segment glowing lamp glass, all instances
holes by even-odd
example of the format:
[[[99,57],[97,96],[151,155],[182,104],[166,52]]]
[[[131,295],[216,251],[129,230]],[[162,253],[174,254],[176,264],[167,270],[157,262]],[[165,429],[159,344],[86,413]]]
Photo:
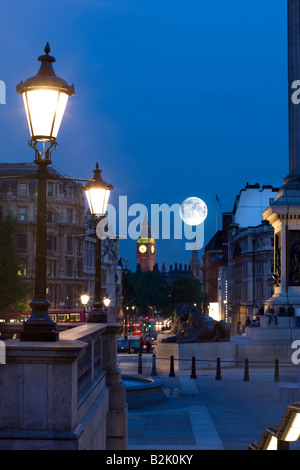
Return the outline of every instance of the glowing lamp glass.
[[[106,212],[109,198],[110,194],[110,189],[98,187],[93,187],[85,189],[85,191],[90,211],[93,216],[104,216]]]
[[[107,307],[110,305],[111,300],[108,298],[104,298],[103,302],[106,308]]]
[[[56,139],[60,126],[66,107],[69,95],[58,90],[43,88],[38,89],[28,90],[23,93],[23,98],[31,137],[39,141],[48,141],[54,139]]]
[[[89,296],[85,294],[81,296],[81,302],[84,306],[85,305],[87,304],[89,300]]]

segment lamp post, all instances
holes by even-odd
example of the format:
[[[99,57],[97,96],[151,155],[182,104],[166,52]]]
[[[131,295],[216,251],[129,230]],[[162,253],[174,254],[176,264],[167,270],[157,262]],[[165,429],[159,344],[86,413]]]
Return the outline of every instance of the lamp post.
[[[103,302],[105,306],[105,311],[107,315],[107,313],[108,309],[111,302],[111,299],[107,297],[106,296],[103,300]]]
[[[44,50],[46,54],[37,58],[41,63],[39,71],[35,76],[28,78],[25,82],[21,81],[17,86],[16,92],[23,96],[30,134],[29,144],[35,151],[35,163],[38,168],[37,174],[38,188],[36,243],[34,298],[31,303],[32,313],[29,319],[23,323],[23,330],[20,334],[20,341],[58,341],[58,333],[56,329],[56,323],[52,321],[48,313],[50,303],[47,298],[46,293],[46,192],[48,173],[48,167],[51,163],[51,151],[55,150],[58,146],[56,139],[69,96],[75,95],[74,86],[68,86],[65,80],[56,76],[52,65],[56,58],[49,55],[50,49],[48,42]],[[37,145],[42,145],[42,150],[38,150]]]
[[[81,295],[81,302],[83,306],[83,313],[84,323],[85,321],[85,309],[87,304],[89,300],[89,295],[85,294]]]
[[[84,188],[92,218],[95,220],[95,230],[98,223],[105,215],[110,194],[110,192],[113,188],[111,185],[103,181],[98,163],[97,162],[94,172],[94,179],[85,186]],[[88,322],[91,323],[98,322],[105,323],[107,320],[107,314],[102,309],[101,279],[102,253],[101,238],[96,235],[96,261],[95,284],[95,295],[93,309],[89,315]]]

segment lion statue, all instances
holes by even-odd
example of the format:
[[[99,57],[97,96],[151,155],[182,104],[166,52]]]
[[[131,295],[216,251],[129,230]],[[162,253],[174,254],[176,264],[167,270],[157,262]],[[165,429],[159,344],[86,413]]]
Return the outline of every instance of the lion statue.
[[[229,341],[230,337],[230,329],[228,324],[224,320],[217,321],[208,316],[202,314],[201,310],[196,306],[189,302],[180,303],[176,308],[173,314],[173,325],[170,331],[172,335],[167,338],[162,339],[162,342],[192,343],[203,342]]]

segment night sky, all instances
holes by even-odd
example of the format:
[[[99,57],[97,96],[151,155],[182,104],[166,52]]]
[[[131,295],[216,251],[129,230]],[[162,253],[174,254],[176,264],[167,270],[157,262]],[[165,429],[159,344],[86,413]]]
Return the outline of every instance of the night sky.
[[[39,67],[38,56],[42,54],[47,40],[56,59],[54,66],[56,74],[75,86],[76,95],[70,99],[58,136],[59,149],[52,155],[53,164],[71,177],[91,178],[95,163],[99,162],[103,178],[114,186],[111,202],[118,208],[118,196],[128,196],[128,204],[141,203],[150,208],[151,204],[179,204],[190,195],[201,198],[208,205],[208,216],[205,222],[204,234],[206,244],[216,230],[216,193],[221,203],[218,211],[219,229],[222,211],[231,211],[237,194],[247,183],[280,186],[288,172],[287,38],[286,1],[278,0],[227,0],[204,1],[200,0],[123,0],[21,1],[13,1],[1,4],[1,56],[0,79],[6,83],[6,105],[0,105],[1,162],[33,162],[34,152],[27,144],[29,134],[22,98],[15,91],[18,82],[36,74]],[[189,262],[191,252],[185,250],[185,240],[157,240],[157,265]],[[129,239],[120,241],[121,256],[129,258],[129,268],[136,270],[135,241]]]

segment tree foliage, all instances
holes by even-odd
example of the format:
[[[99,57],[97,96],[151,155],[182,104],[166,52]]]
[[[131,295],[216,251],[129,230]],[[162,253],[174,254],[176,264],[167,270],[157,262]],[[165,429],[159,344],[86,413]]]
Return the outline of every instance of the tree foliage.
[[[3,221],[0,221],[0,317],[3,318],[7,312],[11,311],[16,308],[18,303],[26,301],[26,289],[23,285],[18,274],[19,262],[15,252],[14,239],[14,235],[17,229],[17,223],[10,212]]]
[[[189,278],[183,277],[179,277],[181,278],[176,279],[172,282],[171,289],[171,304],[173,308],[176,305],[181,302],[191,302],[200,306],[202,302],[202,285],[200,281],[196,279]]]
[[[159,271],[149,271],[145,272],[129,272],[123,276],[123,283],[124,305],[128,303],[135,306],[139,314],[144,315],[148,314],[154,308],[158,310],[164,315],[170,315],[174,307],[180,302],[187,302],[197,303],[200,307],[202,300],[202,283],[198,280],[183,277],[175,280],[170,284],[164,277],[162,277]]]

